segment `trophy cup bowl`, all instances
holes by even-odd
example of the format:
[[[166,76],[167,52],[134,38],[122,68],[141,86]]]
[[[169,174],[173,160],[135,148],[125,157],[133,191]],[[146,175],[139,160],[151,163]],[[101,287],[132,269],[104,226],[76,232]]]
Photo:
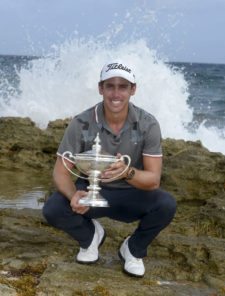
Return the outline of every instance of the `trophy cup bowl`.
[[[101,196],[99,192],[102,188],[98,185],[100,181],[105,182],[110,182],[117,179],[120,176],[129,168],[131,160],[128,155],[124,155],[119,158],[103,152],[100,143],[99,133],[97,135],[92,146],[92,150],[82,153],[73,155],[70,151],[65,151],[62,155],[62,160],[64,165],[69,172],[78,177],[85,179],[89,181],[88,192],[87,196],[84,197],[79,200],[80,205],[96,207],[108,207],[109,205],[106,199]],[[102,172],[108,168],[112,164],[119,161],[124,161],[127,160],[127,164],[125,169],[121,173],[115,177],[107,179],[101,179],[100,177]],[[80,173],[88,176],[84,177],[77,174],[68,167],[65,161],[65,159],[74,164]]]

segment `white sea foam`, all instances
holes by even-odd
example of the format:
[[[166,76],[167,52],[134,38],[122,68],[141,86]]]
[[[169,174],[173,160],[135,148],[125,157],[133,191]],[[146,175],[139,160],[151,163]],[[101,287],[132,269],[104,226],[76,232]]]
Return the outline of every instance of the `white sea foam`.
[[[96,41],[93,39],[84,40],[79,38],[75,38],[53,48],[51,53],[42,58],[31,61],[29,70],[24,68],[19,72],[20,84],[20,93],[17,97],[13,96],[8,96],[7,104],[1,103],[0,116],[11,116],[30,117],[40,128],[45,128],[49,121],[62,118],[70,117],[95,104],[102,99],[98,93],[97,86],[101,67],[108,59],[119,58],[125,60],[133,67],[136,74],[138,88],[135,97],[131,98],[135,104],[144,108],[151,113],[159,120],[162,130],[163,138],[171,137],[170,138],[190,140],[201,140],[203,144],[210,150],[225,153],[225,135],[215,128],[208,129],[203,124],[192,133],[188,131],[187,127],[192,121],[193,112],[188,103],[188,86],[182,73],[157,58],[155,52],[149,48],[143,39],[136,40],[135,42],[127,42],[112,46],[107,46],[104,42]]]

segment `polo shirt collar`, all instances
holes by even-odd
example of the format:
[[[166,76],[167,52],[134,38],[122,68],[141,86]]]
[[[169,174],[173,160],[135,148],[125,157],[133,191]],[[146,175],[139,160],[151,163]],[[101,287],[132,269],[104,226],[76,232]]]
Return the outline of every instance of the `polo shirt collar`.
[[[102,127],[103,126],[105,126],[104,109],[103,102],[99,102],[95,107],[95,119],[97,124]],[[138,122],[138,118],[137,113],[134,106],[130,101],[129,103],[129,108],[128,113],[127,122],[132,123]]]

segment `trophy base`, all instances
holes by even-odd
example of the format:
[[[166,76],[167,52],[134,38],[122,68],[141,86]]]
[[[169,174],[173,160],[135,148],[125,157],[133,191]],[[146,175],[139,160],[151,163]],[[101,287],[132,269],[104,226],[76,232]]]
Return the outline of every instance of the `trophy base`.
[[[104,198],[100,196],[102,195],[98,195],[97,197],[89,196],[82,198],[79,200],[79,204],[84,206],[97,207],[109,207],[108,201],[104,199]]]

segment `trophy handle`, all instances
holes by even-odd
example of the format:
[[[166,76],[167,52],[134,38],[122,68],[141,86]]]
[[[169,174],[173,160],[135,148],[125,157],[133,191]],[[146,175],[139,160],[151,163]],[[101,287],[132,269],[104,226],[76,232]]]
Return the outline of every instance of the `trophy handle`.
[[[79,178],[81,178],[87,180],[89,179],[86,177],[81,176],[72,171],[67,165],[65,161],[65,159],[74,164],[75,165],[76,165],[75,158],[70,151],[66,151],[61,155],[63,164],[68,171],[75,176]],[[67,158],[66,156],[67,154]],[[74,160],[71,160],[72,159]]]
[[[127,171],[130,165],[131,161],[131,159],[129,155],[123,155],[116,161],[124,161],[124,159],[127,159],[128,161],[128,163],[125,169],[118,175],[114,177],[107,179],[101,179],[100,178],[101,182],[105,183],[110,182],[115,180],[122,175]]]

